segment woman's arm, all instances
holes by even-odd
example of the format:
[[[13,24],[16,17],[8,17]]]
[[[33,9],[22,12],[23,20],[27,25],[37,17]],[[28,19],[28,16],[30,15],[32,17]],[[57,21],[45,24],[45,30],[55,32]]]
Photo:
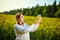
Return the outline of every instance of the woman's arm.
[[[29,31],[32,32],[36,31],[36,30],[39,26],[39,24],[31,24],[33,25],[29,26]]]
[[[29,27],[29,31],[33,32],[36,31],[36,30],[41,22],[42,20],[42,18],[37,18],[39,19],[35,20],[34,24],[33,24]]]
[[[27,25],[29,24],[26,24],[27,28],[23,27],[21,27],[18,25],[15,26],[15,29],[17,33],[22,34],[29,32],[27,31],[33,32],[38,28],[39,24],[33,24],[30,26]]]

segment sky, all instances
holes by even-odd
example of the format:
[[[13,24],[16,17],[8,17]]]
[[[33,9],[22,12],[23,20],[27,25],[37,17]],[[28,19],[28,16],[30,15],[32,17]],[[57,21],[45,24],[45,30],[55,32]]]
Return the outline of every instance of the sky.
[[[30,8],[37,5],[38,3],[40,6],[45,5],[46,2],[46,5],[50,5],[48,4],[52,5],[54,1],[55,0],[0,0],[0,12],[8,11],[11,10],[23,8],[27,8],[30,7]],[[58,5],[59,1],[59,0],[56,0]]]

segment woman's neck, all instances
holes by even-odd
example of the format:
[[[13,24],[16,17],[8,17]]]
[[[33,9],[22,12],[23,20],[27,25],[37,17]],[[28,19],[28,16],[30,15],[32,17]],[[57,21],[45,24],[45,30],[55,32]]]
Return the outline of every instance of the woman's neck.
[[[23,25],[25,23],[21,22],[16,22],[16,24]]]
[[[20,25],[24,25],[24,23],[23,22],[19,22]]]
[[[19,21],[20,25],[24,25],[22,24],[24,23],[20,22]]]

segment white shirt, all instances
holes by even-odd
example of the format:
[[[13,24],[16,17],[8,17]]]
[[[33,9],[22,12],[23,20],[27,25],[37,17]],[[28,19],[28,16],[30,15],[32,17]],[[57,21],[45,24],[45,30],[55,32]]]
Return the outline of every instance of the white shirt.
[[[30,26],[27,25],[29,24],[24,23],[24,27],[23,25],[15,24],[14,26],[14,30],[16,35],[16,39],[14,40],[30,40],[30,37],[29,32],[33,32],[38,28],[39,24],[33,24]],[[24,34],[19,34],[22,33]]]

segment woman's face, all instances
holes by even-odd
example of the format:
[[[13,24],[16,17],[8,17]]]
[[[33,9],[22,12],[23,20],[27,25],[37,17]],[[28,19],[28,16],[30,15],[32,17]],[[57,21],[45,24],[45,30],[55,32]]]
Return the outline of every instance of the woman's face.
[[[24,18],[23,13],[20,17],[20,22],[24,22]]]

